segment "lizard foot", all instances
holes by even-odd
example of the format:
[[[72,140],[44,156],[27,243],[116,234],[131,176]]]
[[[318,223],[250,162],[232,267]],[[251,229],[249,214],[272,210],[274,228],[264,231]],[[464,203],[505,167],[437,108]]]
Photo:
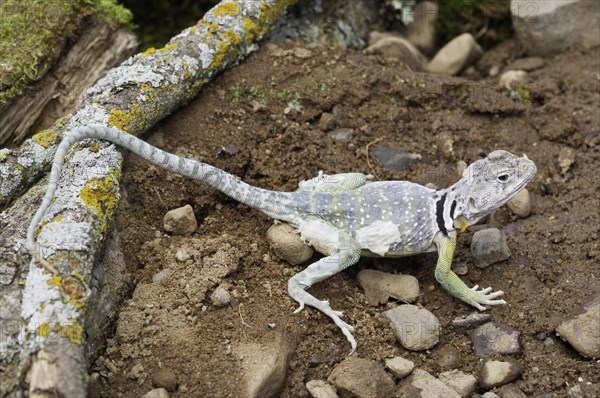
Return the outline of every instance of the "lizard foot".
[[[293,313],[298,313],[303,310],[306,304],[310,305],[323,313],[332,319],[350,343],[352,349],[350,354],[354,352],[357,346],[356,339],[353,337],[354,327],[342,320],[343,313],[340,311],[333,310],[328,301],[327,300],[321,301],[303,291],[301,291],[292,296],[299,304],[299,307]],[[299,298],[299,296],[307,294],[306,300]]]
[[[491,287],[479,289],[479,285],[475,285],[474,287],[470,289],[465,301],[479,310],[483,311],[487,308],[482,305],[501,305],[508,304],[503,299],[496,300],[496,298],[504,294],[504,291],[499,291],[493,292]]]

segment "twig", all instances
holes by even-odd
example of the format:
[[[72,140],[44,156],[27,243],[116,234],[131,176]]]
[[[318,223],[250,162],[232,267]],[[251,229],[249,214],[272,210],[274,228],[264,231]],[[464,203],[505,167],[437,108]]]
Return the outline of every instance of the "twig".
[[[372,173],[378,180],[380,179],[376,173],[375,172],[370,162],[370,158],[369,151],[370,146],[375,144],[383,139],[384,138],[379,138],[375,140],[368,143],[365,148],[366,153],[366,157],[367,165]]]

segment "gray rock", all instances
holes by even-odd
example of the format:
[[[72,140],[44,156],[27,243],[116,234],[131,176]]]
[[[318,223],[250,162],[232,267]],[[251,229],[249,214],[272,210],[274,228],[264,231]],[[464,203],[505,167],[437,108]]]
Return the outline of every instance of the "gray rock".
[[[342,396],[350,396],[358,398],[383,398],[391,396],[395,386],[394,382],[391,377],[378,362],[370,360],[353,357],[349,357],[335,367],[328,378],[328,382],[334,385]]]
[[[507,205],[512,212],[521,218],[525,218],[529,216],[531,212],[531,205],[529,191],[525,188],[512,198],[512,199],[507,202]]]
[[[492,264],[508,259],[510,256],[510,252],[503,232],[496,228],[490,228],[475,232],[472,238],[471,249],[471,253],[475,266],[480,268],[484,268]]]
[[[579,384],[569,388],[567,391],[567,398],[597,398],[600,394],[600,385],[596,383],[590,384]]]
[[[191,258],[191,256],[188,252],[186,248],[182,247],[178,249],[175,256],[177,261],[180,262],[184,262]]]
[[[590,48],[600,44],[600,14],[597,1],[581,0],[557,1],[536,1],[512,0],[510,6],[513,18],[513,23],[518,39],[529,54],[534,55],[547,56],[561,52],[575,44]]]
[[[372,149],[372,153],[382,165],[387,170],[396,172],[408,170],[409,166],[423,162],[422,155],[410,153],[401,149],[385,146],[377,146]]]
[[[400,397],[421,398],[460,398],[461,396],[455,391],[444,383],[427,372],[420,369],[415,369],[411,374],[411,375],[401,381],[396,391],[396,396]]]
[[[567,341],[582,355],[589,358],[600,358],[600,305],[595,305],[591,304],[584,313],[578,315],[571,319],[565,321],[558,326],[556,331],[560,337]]]
[[[463,372],[459,370],[453,370],[445,372],[439,374],[437,378],[457,392],[462,398],[469,397],[474,393],[477,387],[477,379],[473,375]]]
[[[506,70],[518,70],[529,71],[541,68],[545,65],[545,60],[540,57],[527,57],[525,58],[521,58],[516,60],[506,67]]]
[[[438,6],[436,2],[432,1],[420,1],[414,7],[413,22],[407,26],[404,33],[408,41],[421,50],[425,54],[432,55],[435,48],[435,26],[438,16]]]
[[[313,248],[302,241],[300,237],[296,232],[293,227],[288,224],[283,223],[281,224],[275,224],[270,227],[267,232],[267,240],[269,241],[271,248],[276,256],[292,265],[297,265],[305,262],[310,259],[314,252]]]
[[[172,210],[166,213],[163,219],[163,226],[166,231],[176,235],[185,235],[193,233],[197,228],[197,222],[194,214],[193,209],[189,204],[185,206]]]
[[[586,310],[590,310],[596,308],[600,308],[600,294],[596,294],[596,295],[592,297],[587,301],[583,304],[583,309]]]
[[[176,390],[178,385],[178,379],[176,374],[171,369],[167,368],[162,368],[155,371],[151,376],[152,386],[158,388],[163,388],[168,391],[172,392]]]
[[[333,138],[338,141],[343,142],[350,142],[352,139],[354,132],[354,130],[350,128],[341,128],[328,132],[327,135]]]
[[[382,32],[378,31],[372,31],[369,33],[368,46],[371,46],[375,44],[379,41],[385,38],[391,37],[394,38],[401,38],[403,37],[400,33],[391,31]]]
[[[459,263],[457,262],[452,264],[452,270],[458,275],[463,276],[468,274],[468,265],[465,263]]]
[[[428,69],[431,73],[455,75],[481,57],[483,53],[482,49],[477,43],[471,34],[467,33],[463,33],[449,42],[441,49],[437,53],[429,63]]]
[[[433,354],[435,361],[438,365],[441,370],[449,370],[454,369],[460,367],[462,362],[461,355],[460,351],[453,344],[447,344],[435,350]]]
[[[466,316],[462,316],[455,318],[451,321],[451,325],[455,328],[460,329],[466,329],[483,324],[491,320],[491,314],[478,312],[474,312]]]
[[[228,305],[231,301],[231,296],[229,292],[225,289],[219,285],[211,295],[211,300],[214,306],[219,307],[223,307]]]
[[[488,392],[484,393],[482,397],[485,398],[502,398],[495,393],[490,391],[491,392]]]
[[[262,344],[258,343],[245,343],[241,344],[235,349],[234,354],[239,358],[241,366],[241,371],[238,377],[244,391],[242,395],[249,398],[269,398],[278,396],[285,381],[287,370],[289,366],[291,355],[294,351],[297,344],[297,336],[283,333],[266,341]]]
[[[521,352],[520,337],[519,332],[503,324],[495,322],[489,322],[477,328],[472,335],[472,341],[474,348],[475,354],[480,357],[486,357],[490,354],[513,354]]]
[[[410,275],[391,274],[375,270],[366,269],[359,272],[357,279],[365,291],[366,299],[370,305],[378,305],[387,303],[389,297],[406,302],[412,303],[419,297],[419,284],[417,279]]]
[[[387,58],[396,58],[413,70],[418,71],[425,71],[426,69],[427,61],[417,48],[412,45],[409,41],[399,37],[391,37],[387,36],[380,39],[365,49],[365,54],[379,54]]]
[[[386,359],[385,364],[386,368],[398,379],[405,377],[413,371],[414,367],[414,363],[409,360],[399,356],[394,357]]]
[[[312,380],[306,383],[306,387],[310,394],[312,398],[338,398],[335,388],[330,384],[323,380]]]
[[[141,397],[144,398],[169,398],[169,395],[168,391],[164,388],[156,388],[149,391]]]
[[[498,391],[498,395],[499,394],[501,398],[527,398],[524,392],[520,389],[514,384],[503,385]]]
[[[516,380],[521,377],[523,370],[521,364],[512,358],[506,358],[502,360],[493,360],[489,359],[484,362],[477,375],[480,386],[484,389],[490,389],[504,385]]]
[[[441,327],[438,319],[432,313],[425,309],[409,304],[405,304],[384,312],[382,315],[389,319],[392,325],[396,338],[403,347],[409,350],[416,351],[424,350],[434,347],[439,341],[440,331]]]

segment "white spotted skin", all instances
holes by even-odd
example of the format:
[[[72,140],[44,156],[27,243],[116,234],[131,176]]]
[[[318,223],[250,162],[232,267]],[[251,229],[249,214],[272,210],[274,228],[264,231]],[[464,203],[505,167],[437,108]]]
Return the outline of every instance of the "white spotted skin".
[[[302,220],[302,214],[313,214],[328,222],[338,229],[348,232],[357,242],[362,249],[381,256],[403,256],[436,250],[433,238],[439,230],[436,224],[435,204],[437,195],[435,191],[415,183],[404,181],[372,182],[353,190],[334,193],[323,192],[301,193],[294,199],[298,205],[295,219]],[[378,243],[372,241],[378,237],[383,240]],[[385,230],[377,232],[373,230],[379,227]],[[396,231],[392,230],[391,225],[395,225]],[[387,249],[381,246],[386,245]]]

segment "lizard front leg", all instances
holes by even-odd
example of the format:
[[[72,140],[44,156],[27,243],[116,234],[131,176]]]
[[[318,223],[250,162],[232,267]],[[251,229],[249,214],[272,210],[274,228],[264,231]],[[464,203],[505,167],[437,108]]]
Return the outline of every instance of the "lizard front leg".
[[[496,300],[496,298],[504,294],[502,291],[493,292],[491,287],[479,290],[478,284],[471,289],[451,270],[451,266],[456,245],[457,232],[453,231],[447,236],[441,233],[436,234],[434,241],[438,249],[438,260],[435,271],[435,278],[450,294],[464,301],[482,311],[486,309],[483,305],[496,305],[507,304],[503,299]]]
[[[290,296],[301,305],[294,313],[298,313],[307,305],[314,307],[332,319],[349,341],[354,352],[357,344],[352,333],[355,329],[341,319],[342,312],[333,310],[328,301],[320,301],[305,290],[354,264],[359,260],[361,251],[359,247],[351,236],[345,232],[320,219],[312,218],[299,228],[303,238],[313,245],[319,251],[328,255],[313,264],[291,278],[288,283],[288,291]]]

